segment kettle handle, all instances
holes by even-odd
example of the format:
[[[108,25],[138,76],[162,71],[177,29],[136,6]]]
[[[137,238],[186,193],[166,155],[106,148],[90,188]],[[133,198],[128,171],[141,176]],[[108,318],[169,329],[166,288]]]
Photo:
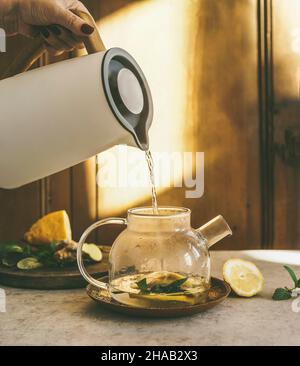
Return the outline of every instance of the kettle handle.
[[[83,259],[82,256],[82,250],[84,243],[85,243],[88,236],[92,231],[104,225],[111,224],[127,225],[127,220],[124,218],[117,218],[113,217],[111,218],[103,219],[93,224],[85,230],[80,239],[78,244],[77,251],[77,262],[79,270],[82,275],[87,282],[101,289],[107,290],[109,289],[109,285],[94,278],[88,273],[84,265]]]
[[[86,37],[84,37],[83,41],[88,54],[91,54],[103,51],[107,50],[106,49],[99,32],[97,29],[97,25],[93,17],[89,14],[82,11],[76,10],[72,10],[73,13],[93,26],[95,30],[94,31],[90,36]]]
[[[0,79],[4,79],[23,72],[27,71],[31,67],[33,63],[43,55],[46,50],[45,47],[45,41],[40,35],[33,39],[29,46],[24,47],[20,53],[2,74]],[[103,51],[106,49],[102,40],[100,34],[97,30],[97,26],[94,19],[90,14],[80,11],[76,10],[72,10],[72,12],[90,24],[94,26],[95,30],[90,36],[82,38],[88,54],[91,54]]]

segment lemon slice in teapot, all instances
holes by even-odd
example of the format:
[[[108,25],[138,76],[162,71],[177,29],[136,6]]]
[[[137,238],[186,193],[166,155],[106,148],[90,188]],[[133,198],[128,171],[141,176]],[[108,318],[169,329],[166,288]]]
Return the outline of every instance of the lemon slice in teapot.
[[[152,302],[158,301],[169,302],[179,302],[186,303],[192,305],[193,305],[199,302],[200,294],[186,294],[182,293],[166,294],[141,294],[131,293],[128,295],[132,298],[140,299],[145,300]]]

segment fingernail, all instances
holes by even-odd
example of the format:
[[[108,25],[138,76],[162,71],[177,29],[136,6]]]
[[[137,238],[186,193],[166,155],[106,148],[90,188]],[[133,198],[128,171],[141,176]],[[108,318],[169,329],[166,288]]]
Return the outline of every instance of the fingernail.
[[[84,24],[83,24],[81,28],[81,32],[87,35],[91,35],[94,31],[94,27],[90,26],[90,25],[86,23]]]
[[[54,34],[58,36],[61,35],[61,30],[55,25],[51,25],[47,27],[54,33]]]
[[[42,27],[41,26],[40,31],[45,38],[48,38],[50,34],[48,30],[46,28]]]

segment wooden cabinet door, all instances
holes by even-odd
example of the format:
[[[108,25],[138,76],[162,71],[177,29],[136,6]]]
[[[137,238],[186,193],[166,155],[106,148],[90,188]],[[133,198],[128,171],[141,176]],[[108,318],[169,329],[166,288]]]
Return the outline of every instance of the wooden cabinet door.
[[[300,15],[300,3],[296,0],[283,1],[273,0],[272,6],[272,30],[273,40],[272,44],[273,62],[273,123],[274,145],[274,248],[281,248],[300,249]]]

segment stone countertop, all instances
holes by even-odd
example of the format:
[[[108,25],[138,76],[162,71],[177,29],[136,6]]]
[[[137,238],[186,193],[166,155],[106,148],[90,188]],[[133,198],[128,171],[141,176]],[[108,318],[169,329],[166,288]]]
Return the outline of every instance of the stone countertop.
[[[288,273],[283,269],[282,264],[289,264],[300,274],[300,251],[258,251],[216,251],[211,253],[212,261],[212,275],[220,278],[222,265],[225,260],[232,257],[239,257],[254,261],[262,271],[265,278],[265,288],[259,296],[247,299],[234,297],[229,297],[221,304],[214,308],[191,317],[168,319],[156,319],[134,318],[105,310],[91,300],[85,293],[85,289],[75,290],[45,291],[16,289],[0,286],[5,290],[7,302],[6,312],[0,313],[0,345],[103,345],[107,346],[122,345],[141,345],[145,346],[162,345],[191,345],[300,345],[300,313],[291,311],[292,300],[282,301],[275,301],[270,298],[275,288],[287,285],[292,285]]]

